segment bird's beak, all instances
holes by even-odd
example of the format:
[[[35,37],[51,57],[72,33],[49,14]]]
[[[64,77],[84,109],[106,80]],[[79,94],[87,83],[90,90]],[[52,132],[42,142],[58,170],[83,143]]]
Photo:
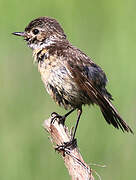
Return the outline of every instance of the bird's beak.
[[[11,34],[18,36],[26,37],[26,33],[24,32],[14,32]]]

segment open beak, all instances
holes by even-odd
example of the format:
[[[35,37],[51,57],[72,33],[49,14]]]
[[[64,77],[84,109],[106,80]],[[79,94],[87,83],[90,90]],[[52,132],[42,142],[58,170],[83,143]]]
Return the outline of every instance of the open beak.
[[[20,36],[25,37],[26,35],[26,33],[24,32],[14,32],[11,34],[18,36]]]

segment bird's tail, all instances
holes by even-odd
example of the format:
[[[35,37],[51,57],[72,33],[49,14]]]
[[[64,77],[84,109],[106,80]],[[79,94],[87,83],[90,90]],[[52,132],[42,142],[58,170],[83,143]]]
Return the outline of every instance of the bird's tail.
[[[132,129],[128,126],[128,125],[121,117],[115,108],[110,101],[111,100],[109,100],[106,98],[104,98],[104,100],[102,104],[100,103],[99,105],[102,113],[104,117],[108,124],[112,124],[114,127],[118,129],[119,129],[120,127],[123,132],[125,131],[133,133]]]

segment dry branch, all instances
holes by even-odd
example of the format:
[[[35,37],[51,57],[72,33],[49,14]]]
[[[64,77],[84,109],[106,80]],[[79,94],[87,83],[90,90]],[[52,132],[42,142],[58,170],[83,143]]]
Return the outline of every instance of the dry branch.
[[[60,147],[66,143],[64,142],[69,142],[71,138],[71,134],[66,126],[59,123],[59,118],[55,118],[53,123],[50,122],[53,120],[51,119],[55,117],[52,115],[50,118],[44,121],[44,129],[50,134],[51,138],[51,142],[57,144],[57,146],[55,146],[55,149],[60,153],[69,172],[72,178],[72,180],[94,180],[94,178],[92,175],[92,170],[84,161],[79,151],[76,142],[74,146],[68,147],[64,149]],[[57,147],[59,148],[56,148]]]

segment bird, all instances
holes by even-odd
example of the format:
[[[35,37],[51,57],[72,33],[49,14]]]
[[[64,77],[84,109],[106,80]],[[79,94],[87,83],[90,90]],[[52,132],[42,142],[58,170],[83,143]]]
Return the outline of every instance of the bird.
[[[133,133],[133,130],[129,126],[122,118],[112,103],[113,98],[106,88],[107,82],[107,78],[105,73],[99,65],[98,65],[82,51],[70,43],[63,29],[57,20],[51,17],[45,17],[39,17],[33,20],[28,24],[23,32],[15,32],[11,34],[23,37],[27,44],[33,51],[34,62],[38,64],[38,71],[40,72],[42,80],[46,90],[58,105],[70,111],[63,116],[60,116],[61,122],[64,123],[67,116],[71,114],[73,111],[77,110],[77,119],[73,135],[72,134],[71,142],[75,141],[75,136],[77,128],[82,112],[82,105],[93,105],[95,104],[99,106],[100,110],[104,117],[107,123],[113,125],[115,128],[120,129],[124,132],[128,132]],[[56,116],[59,116],[56,112]]]

